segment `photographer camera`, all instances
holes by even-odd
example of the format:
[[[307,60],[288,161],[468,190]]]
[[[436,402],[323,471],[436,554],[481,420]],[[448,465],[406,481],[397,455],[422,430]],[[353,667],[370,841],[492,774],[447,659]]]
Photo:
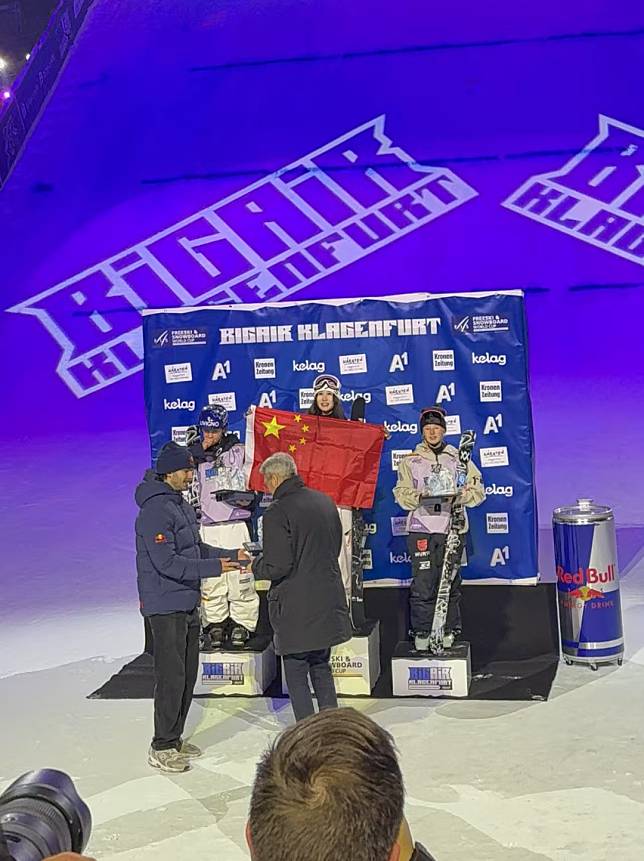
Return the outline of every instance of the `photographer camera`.
[[[42,769],[24,774],[12,783],[0,796],[0,861],[66,861],[70,859],[94,860],[81,855],[88,841],[91,831],[91,815],[87,806],[79,796],[71,779],[67,774],[53,769]]]

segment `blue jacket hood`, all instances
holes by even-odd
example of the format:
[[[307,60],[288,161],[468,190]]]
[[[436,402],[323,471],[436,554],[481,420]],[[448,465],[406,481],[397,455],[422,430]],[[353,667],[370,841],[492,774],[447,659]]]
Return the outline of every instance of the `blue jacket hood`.
[[[145,472],[143,480],[137,487],[135,493],[135,500],[140,509],[147,502],[154,497],[161,496],[180,496],[179,492],[172,489],[166,482],[161,479],[153,469],[149,469]]]

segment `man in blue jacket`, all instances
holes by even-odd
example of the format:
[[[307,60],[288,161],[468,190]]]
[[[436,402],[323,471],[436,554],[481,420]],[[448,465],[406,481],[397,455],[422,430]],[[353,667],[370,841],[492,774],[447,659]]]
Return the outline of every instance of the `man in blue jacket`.
[[[200,623],[199,610],[201,580],[238,568],[248,557],[244,550],[217,549],[201,541],[194,509],[184,500],[182,493],[193,481],[194,459],[187,447],[171,442],[163,446],[158,455],[155,470],[148,470],[136,490],[135,499],[140,509],[136,522],[136,552],[138,588],[142,615],[149,617],[153,640],[154,666],[154,735],[148,757],[149,765],[166,772],[183,772],[189,768],[189,758],[202,755],[198,747],[181,740],[198,672]]]

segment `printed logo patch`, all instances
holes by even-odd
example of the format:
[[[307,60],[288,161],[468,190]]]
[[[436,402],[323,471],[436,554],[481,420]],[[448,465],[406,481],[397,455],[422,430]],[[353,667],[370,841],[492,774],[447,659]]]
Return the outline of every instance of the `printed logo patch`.
[[[416,547],[418,551],[422,552],[426,552],[428,548],[428,539],[416,539]]]

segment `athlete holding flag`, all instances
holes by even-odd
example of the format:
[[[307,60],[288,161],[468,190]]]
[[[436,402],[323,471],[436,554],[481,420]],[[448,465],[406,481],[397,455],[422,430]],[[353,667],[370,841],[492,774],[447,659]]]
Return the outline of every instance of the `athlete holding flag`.
[[[338,561],[354,632],[359,631],[365,624],[363,593],[363,551],[366,538],[366,526],[360,510],[342,506],[337,506],[342,529],[342,541]],[[340,398],[341,388],[340,380],[332,374],[324,373],[315,378],[313,385],[314,398],[308,414],[329,418],[346,419]],[[364,398],[360,396],[353,401],[351,413],[351,420],[364,421]]]

